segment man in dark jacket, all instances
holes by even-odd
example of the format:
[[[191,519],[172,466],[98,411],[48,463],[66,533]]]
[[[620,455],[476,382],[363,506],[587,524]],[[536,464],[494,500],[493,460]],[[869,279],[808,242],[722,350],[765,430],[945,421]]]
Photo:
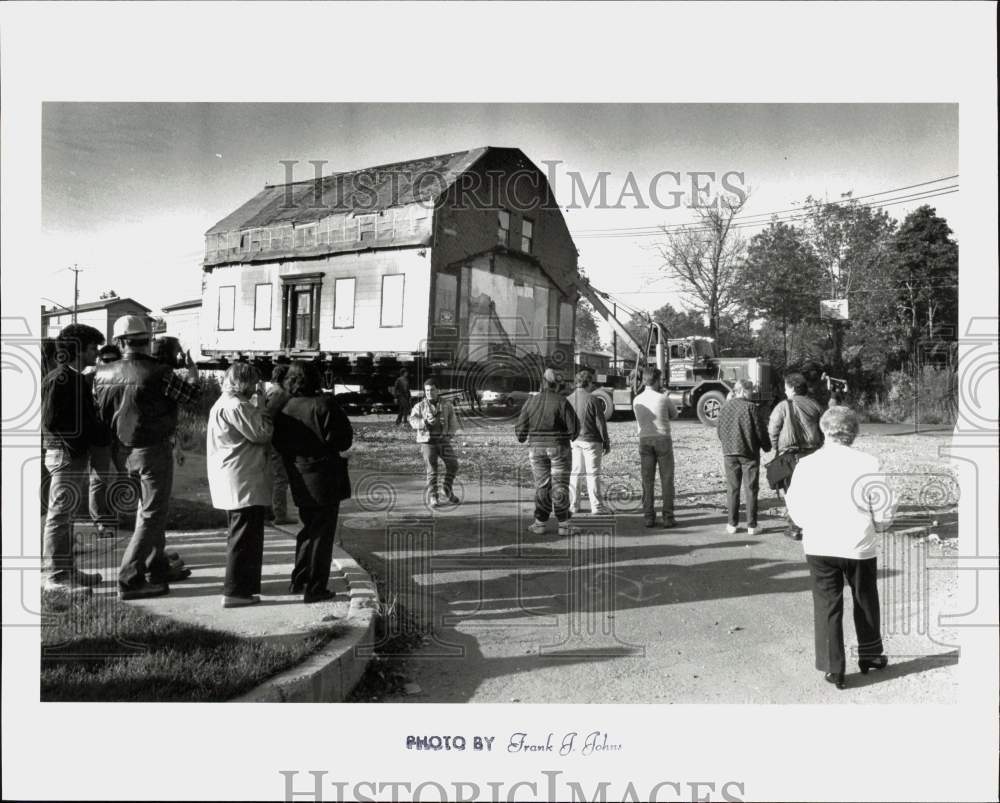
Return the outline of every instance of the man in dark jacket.
[[[572,407],[564,396],[557,392],[562,380],[552,368],[544,372],[541,392],[528,400],[522,409],[515,427],[515,435],[520,443],[528,442],[530,460],[535,484],[535,518],[529,528],[532,533],[541,534],[546,531],[546,523],[554,510],[558,523],[559,535],[573,535],[575,531],[570,525],[568,482],[571,465],[571,441],[576,439],[579,433],[579,421]]]
[[[173,479],[173,440],[178,418],[178,404],[194,404],[201,394],[197,368],[187,353],[188,379],[183,379],[169,366],[151,357],[150,335],[144,319],[127,314],[116,321],[113,329],[115,340],[124,352],[121,360],[99,368],[95,374],[94,390],[100,418],[127,452],[126,466],[130,475],[138,479],[140,500],[134,533],[124,553],[118,577],[120,599],[129,600],[158,596],[169,592],[168,582],[186,579],[192,573],[179,562],[172,564],[166,552],[165,530]]]
[[[721,408],[717,424],[717,433],[721,442],[727,483],[728,523],[726,529],[730,535],[737,533],[740,492],[742,484],[747,511],[748,535],[755,535],[759,533],[757,520],[758,506],[760,452],[771,450],[771,441],[759,407],[750,400],[753,390],[753,383],[747,379],[740,379],[734,384],[732,396]]]
[[[297,536],[295,562],[289,586],[290,593],[302,594],[304,603],[322,602],[333,598],[334,593],[327,589],[340,502],[348,496],[347,461],[339,454],[352,446],[353,430],[349,420],[331,394],[321,393],[319,370],[315,363],[300,361],[292,364],[285,377],[284,386],[290,397],[275,416],[273,444],[284,460],[293,498],[304,526]]]
[[[84,495],[90,448],[107,446],[108,432],[97,419],[91,388],[82,373],[83,369],[94,364],[99,346],[104,343],[104,336],[95,328],[81,324],[70,324],[63,329],[56,341],[57,366],[44,376],[41,385],[41,420],[44,463],[50,478],[46,519],[43,532],[42,569],[45,591],[71,593],[91,593],[91,587],[101,582],[100,574],[81,572],[74,564],[72,534],[72,517]]]

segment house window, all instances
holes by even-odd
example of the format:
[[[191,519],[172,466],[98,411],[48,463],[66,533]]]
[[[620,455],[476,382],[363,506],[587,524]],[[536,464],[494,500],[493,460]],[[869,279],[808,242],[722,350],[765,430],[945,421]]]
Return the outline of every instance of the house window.
[[[290,250],[292,247],[292,229],[290,225],[276,227],[271,234],[270,245],[272,250]]]
[[[250,233],[250,249],[253,253],[262,250],[262,229],[253,229]]]
[[[530,254],[532,252],[533,224],[531,220],[524,218],[522,221],[522,226],[521,249],[524,253]]]
[[[573,340],[574,328],[574,306],[565,302],[561,302],[559,306],[560,311],[559,316],[559,342],[564,343],[569,343]]]
[[[382,289],[380,327],[401,327],[403,323],[403,306],[405,275],[400,274],[382,276]]]
[[[369,215],[361,215],[357,217],[358,231],[357,241],[366,241],[375,239],[376,235],[376,215],[373,214]]]
[[[498,211],[498,230],[497,234],[498,240],[498,244],[507,247],[509,243],[510,215],[508,211],[503,210]]]
[[[333,324],[334,328],[352,328],[354,324],[355,292],[355,278],[340,278],[335,280],[334,287],[334,313]]]
[[[255,291],[254,314],[254,330],[269,330],[271,327],[272,303],[272,297],[273,289],[270,283],[264,284],[255,284]]]
[[[236,288],[233,284],[229,286],[220,286],[218,300],[218,322],[217,327],[219,331],[232,331],[234,328]]]

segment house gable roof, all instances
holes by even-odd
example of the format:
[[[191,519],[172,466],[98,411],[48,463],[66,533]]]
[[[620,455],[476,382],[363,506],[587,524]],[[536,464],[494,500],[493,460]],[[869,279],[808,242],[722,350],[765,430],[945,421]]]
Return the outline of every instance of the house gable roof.
[[[207,231],[205,236],[217,233],[291,223],[308,223],[334,214],[374,212],[415,203],[431,203],[449,188],[461,174],[467,171],[492,148],[484,147],[332,174],[320,179],[321,197],[316,199],[316,178],[286,184],[270,185]]]

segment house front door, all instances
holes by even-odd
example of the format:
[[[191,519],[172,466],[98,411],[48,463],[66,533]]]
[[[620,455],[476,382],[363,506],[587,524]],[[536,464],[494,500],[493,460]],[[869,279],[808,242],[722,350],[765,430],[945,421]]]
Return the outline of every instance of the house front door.
[[[293,298],[293,334],[294,349],[308,349],[313,347],[312,338],[313,325],[312,306],[312,287],[295,288]]]

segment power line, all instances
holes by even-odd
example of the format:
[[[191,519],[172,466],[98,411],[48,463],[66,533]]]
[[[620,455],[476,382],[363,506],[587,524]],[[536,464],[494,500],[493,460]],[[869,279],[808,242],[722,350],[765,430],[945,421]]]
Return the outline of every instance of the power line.
[[[843,199],[838,201],[824,202],[829,205],[837,205],[888,194],[947,181],[958,178],[960,174],[955,174],[937,179],[904,186],[882,191]],[[682,227],[690,224],[671,224],[664,227],[656,226],[620,227],[585,229],[580,230],[576,236],[582,236],[594,233],[609,232],[625,232],[649,230],[658,233],[664,228],[673,228]],[[803,211],[800,207],[760,213],[737,217],[742,222],[747,222],[754,218],[768,218],[790,212],[799,213]],[[945,189],[940,187],[935,189]]]
[[[699,226],[698,224],[676,224],[671,226],[630,233],[625,231],[606,234],[586,234],[574,235],[574,239],[638,239],[643,237],[660,236],[680,230],[692,233],[703,233],[713,231],[710,227]],[[869,208],[882,208],[910,201],[923,200],[958,193],[958,185],[950,185],[932,190],[880,201],[863,202],[857,205]],[[729,228],[735,230],[765,227],[771,223],[787,223],[809,218],[810,212],[801,211],[797,214],[759,222],[737,220]]]

